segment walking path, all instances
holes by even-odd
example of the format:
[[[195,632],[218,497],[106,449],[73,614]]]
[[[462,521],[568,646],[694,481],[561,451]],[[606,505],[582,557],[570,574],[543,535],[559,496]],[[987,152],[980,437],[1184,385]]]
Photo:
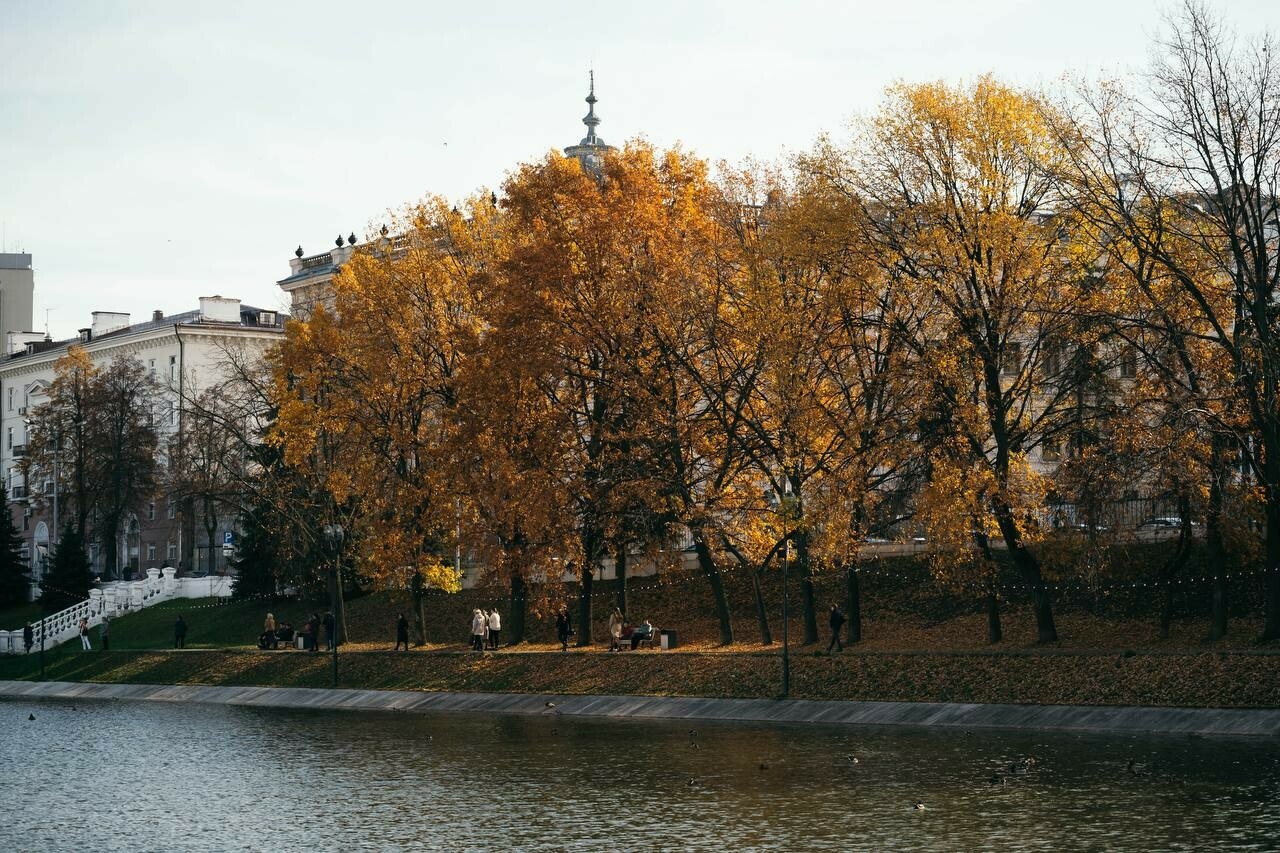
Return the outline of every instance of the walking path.
[[[723,699],[635,696],[556,696],[551,695],[221,686],[113,684],[66,682],[0,681],[0,699],[55,699],[189,702],[270,707],[376,711],[440,712],[476,712],[701,721],[816,723],[848,725],[888,725],[972,729],[1060,730],[1111,733],[1166,733],[1267,736],[1280,735],[1280,709],[1202,709],[982,704]]]

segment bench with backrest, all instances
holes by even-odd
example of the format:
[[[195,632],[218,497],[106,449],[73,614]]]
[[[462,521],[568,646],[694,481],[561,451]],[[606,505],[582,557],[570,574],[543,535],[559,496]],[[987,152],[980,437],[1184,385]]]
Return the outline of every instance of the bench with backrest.
[[[652,629],[647,632],[642,631],[640,626],[624,626],[618,641],[619,649],[623,651],[636,649],[645,646],[652,648],[655,639],[658,633],[656,629]]]

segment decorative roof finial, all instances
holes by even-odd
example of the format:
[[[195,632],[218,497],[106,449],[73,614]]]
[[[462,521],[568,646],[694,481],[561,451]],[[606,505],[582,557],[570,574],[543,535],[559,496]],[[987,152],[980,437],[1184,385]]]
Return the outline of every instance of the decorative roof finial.
[[[601,123],[601,119],[595,115],[594,110],[597,99],[594,94],[594,72],[592,68],[589,72],[589,93],[585,100],[589,107],[589,112],[582,120],[588,129],[587,136],[581,141],[580,145],[604,145],[604,141],[597,138],[595,128]]]
[[[588,113],[582,120],[587,129],[587,135],[576,145],[570,146],[563,150],[566,156],[577,158],[584,167],[594,171],[599,170],[604,152],[612,150],[604,141],[596,135],[596,127],[602,122],[593,109],[598,101],[594,93],[594,72],[592,68],[589,72],[589,93],[585,100],[589,107]]]

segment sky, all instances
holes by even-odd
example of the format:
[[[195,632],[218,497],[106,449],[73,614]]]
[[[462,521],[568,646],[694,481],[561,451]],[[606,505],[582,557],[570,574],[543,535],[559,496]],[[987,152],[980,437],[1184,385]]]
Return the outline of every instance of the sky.
[[[712,161],[779,160],[807,148],[824,132],[840,137],[854,118],[874,112],[886,86],[896,81],[967,80],[988,72],[1019,86],[1054,87],[1065,74],[1113,76],[1141,71],[1170,3],[1145,0],[850,0],[846,2],[598,2],[324,2],[155,0],[0,0],[0,250],[34,254],[36,330],[70,338],[96,310],[130,312],[135,322],[197,307],[199,296],[222,295],[264,308],[288,308],[279,286],[297,245],[310,254],[330,248],[337,234],[371,234],[391,211],[432,193],[458,199],[482,187],[498,187],[513,167],[580,140],[589,68],[595,71],[599,136],[612,145],[642,136],[661,148],[678,144]],[[1218,0],[1212,4],[1242,33],[1280,30],[1280,3],[1269,0]]]

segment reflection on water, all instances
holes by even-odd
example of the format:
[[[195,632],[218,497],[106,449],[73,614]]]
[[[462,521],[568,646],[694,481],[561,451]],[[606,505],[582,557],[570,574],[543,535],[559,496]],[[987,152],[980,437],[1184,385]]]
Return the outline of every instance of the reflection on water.
[[[5,770],[0,850],[267,850],[630,851],[727,850],[1268,850],[1280,843],[1280,746],[1269,740],[951,732],[794,726],[678,724],[491,715],[419,715],[292,711],[157,703],[0,701],[0,764]]]

